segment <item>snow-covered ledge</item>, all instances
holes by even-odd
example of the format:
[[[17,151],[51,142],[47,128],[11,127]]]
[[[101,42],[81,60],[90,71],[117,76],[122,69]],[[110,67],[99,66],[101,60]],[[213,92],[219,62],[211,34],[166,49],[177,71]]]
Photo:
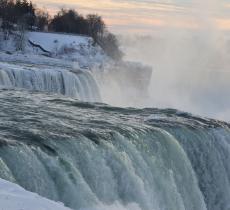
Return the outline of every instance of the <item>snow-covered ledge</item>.
[[[55,210],[70,210],[69,208],[65,207],[62,203],[58,203],[47,199],[40,196],[34,193],[26,191],[26,190],[16,184],[0,179],[0,209],[3,210]]]

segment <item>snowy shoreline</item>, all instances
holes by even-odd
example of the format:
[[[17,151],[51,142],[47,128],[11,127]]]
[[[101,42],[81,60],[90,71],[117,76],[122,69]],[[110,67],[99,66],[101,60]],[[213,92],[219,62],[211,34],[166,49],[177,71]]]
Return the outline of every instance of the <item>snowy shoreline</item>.
[[[64,204],[63,204],[59,202],[55,202],[42,197],[35,193],[29,192],[24,189],[18,185],[4,180],[0,178],[0,209],[3,210],[55,210],[70,210],[70,208],[65,207]]]

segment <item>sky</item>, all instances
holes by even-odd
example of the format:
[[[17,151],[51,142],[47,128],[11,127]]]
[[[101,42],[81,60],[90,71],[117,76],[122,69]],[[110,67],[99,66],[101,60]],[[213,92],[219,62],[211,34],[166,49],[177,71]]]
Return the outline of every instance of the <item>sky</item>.
[[[124,34],[131,33],[148,34],[157,29],[168,28],[176,28],[195,29],[201,27],[205,23],[207,18],[214,26],[222,30],[230,30],[230,0],[86,0],[65,0],[67,1],[59,0],[34,0],[37,6],[46,8],[53,14],[62,7],[67,8],[75,9],[83,14],[96,13],[103,17],[110,30],[116,33]]]

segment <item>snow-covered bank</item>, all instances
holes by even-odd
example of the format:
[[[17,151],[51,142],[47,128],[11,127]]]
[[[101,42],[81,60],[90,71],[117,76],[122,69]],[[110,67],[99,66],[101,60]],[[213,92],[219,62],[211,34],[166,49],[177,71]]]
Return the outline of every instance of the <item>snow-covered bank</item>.
[[[74,35],[58,33],[54,33],[36,32],[28,32],[27,35],[30,40],[30,41],[41,46],[46,50],[51,52],[56,50],[58,47],[65,46],[70,46],[74,47],[91,45],[93,40],[89,37],[87,36],[83,36],[77,35],[79,36]]]
[[[70,209],[66,207],[61,203],[57,203],[55,202],[42,197],[34,193],[26,191],[21,187],[16,184],[0,179],[0,209],[3,210],[70,210]]]
[[[113,60],[108,58],[100,46],[93,44],[92,38],[85,36],[54,33],[34,32],[25,32],[25,38],[20,45],[24,46],[23,47],[23,54],[32,55],[38,55],[44,58],[47,56],[54,59],[60,59],[65,62],[74,62],[82,68],[87,68],[87,69],[102,65],[106,62]],[[6,40],[0,40],[0,51],[18,55],[17,49],[18,43],[16,32],[15,32]],[[0,33],[0,39],[1,37],[1,31]]]

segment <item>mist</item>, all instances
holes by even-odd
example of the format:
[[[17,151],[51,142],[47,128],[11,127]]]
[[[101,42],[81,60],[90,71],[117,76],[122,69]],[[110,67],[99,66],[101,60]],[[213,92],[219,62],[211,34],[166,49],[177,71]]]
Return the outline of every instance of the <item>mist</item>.
[[[153,72],[149,89],[149,97],[144,101],[143,106],[149,107],[166,108],[173,108],[194,113],[199,115],[227,121],[230,121],[230,72],[229,68],[230,64],[230,49],[228,31],[220,30],[216,25],[211,16],[214,11],[218,9],[216,1],[209,1],[205,3],[201,3],[194,4],[191,16],[193,12],[194,18],[195,28],[160,28],[151,34],[143,36],[139,35],[131,35],[121,37],[121,44],[122,48],[125,53],[125,60],[139,62],[150,65],[153,69]],[[200,11],[203,11],[202,16]]]

